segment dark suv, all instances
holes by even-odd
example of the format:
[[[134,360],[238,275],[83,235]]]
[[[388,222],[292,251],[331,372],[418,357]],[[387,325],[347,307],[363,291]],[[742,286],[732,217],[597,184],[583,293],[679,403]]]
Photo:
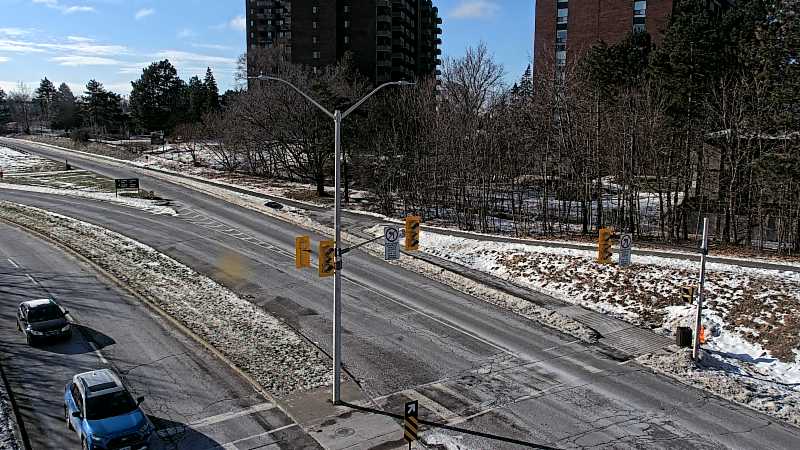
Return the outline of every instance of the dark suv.
[[[34,345],[38,342],[45,339],[68,339],[71,337],[72,329],[70,322],[65,317],[68,311],[64,310],[52,299],[41,299],[24,302],[20,304],[17,313],[17,328],[25,333],[29,345]]]

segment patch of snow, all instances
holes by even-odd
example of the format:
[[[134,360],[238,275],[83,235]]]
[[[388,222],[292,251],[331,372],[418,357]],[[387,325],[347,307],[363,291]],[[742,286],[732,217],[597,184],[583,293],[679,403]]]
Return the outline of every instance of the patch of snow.
[[[51,188],[47,187],[0,183],[0,189],[16,190],[21,191],[41,193],[89,199],[101,201],[142,210],[157,215],[170,215],[174,216],[178,213],[172,208],[167,206],[159,205],[159,201],[128,197],[122,196],[118,196],[113,193],[97,192]]]
[[[5,389],[4,383],[0,382],[0,449],[7,450],[18,450],[22,447],[17,439],[15,431],[15,420],[13,416],[13,412],[8,394]]]

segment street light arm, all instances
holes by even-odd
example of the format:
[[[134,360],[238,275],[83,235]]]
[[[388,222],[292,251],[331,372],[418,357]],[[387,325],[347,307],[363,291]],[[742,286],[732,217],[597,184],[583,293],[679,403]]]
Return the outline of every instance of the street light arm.
[[[348,109],[342,114],[342,118],[344,119],[354,111],[375,94],[379,91],[386,87],[394,85],[403,86],[411,85],[415,85],[416,83],[409,82],[403,81],[397,81],[393,82],[388,82],[381,85],[376,88],[371,92],[364,97],[359,101]]]
[[[255,77],[249,77],[247,78],[254,79],[265,81],[267,80],[280,82],[290,87],[300,94],[309,101],[331,118],[334,118],[334,114],[327,109],[293,84],[283,79],[275,77],[269,76],[262,75]]]

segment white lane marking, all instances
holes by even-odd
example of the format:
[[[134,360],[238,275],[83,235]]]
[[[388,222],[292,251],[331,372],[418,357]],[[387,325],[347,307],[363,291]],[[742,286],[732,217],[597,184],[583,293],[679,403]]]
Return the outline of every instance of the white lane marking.
[[[413,389],[402,392],[408,397],[419,402],[419,405],[433,412],[443,420],[447,422],[451,420],[458,420],[460,416],[434,400]],[[469,402],[466,404],[470,404],[473,402]]]
[[[604,372],[605,370],[593,366],[589,364],[574,357],[566,355],[564,355],[555,359],[556,361],[559,359],[563,360],[568,361],[586,370],[591,373],[595,374],[597,373]]]
[[[13,259],[9,258],[8,259],[9,263],[13,265],[15,268],[19,268],[20,267]]]
[[[34,284],[38,286],[38,284],[36,280],[32,275],[28,274],[26,274],[27,278]]]
[[[230,420],[239,417],[250,415],[255,413],[273,409],[277,406],[269,402],[255,405],[245,409],[221,414],[209,417],[195,421],[189,424],[190,427],[197,428],[205,427]]]
[[[416,314],[418,314],[456,331],[475,340],[493,348],[508,355],[517,357],[518,355],[485,339],[475,334],[451,324],[445,322],[433,316],[419,310],[409,305],[394,299],[390,296],[367,285],[366,284],[356,280],[355,278],[346,277],[344,278],[356,285],[398,305],[402,306]]]
[[[299,425],[295,423],[281,427],[262,433],[251,436],[233,441],[232,441],[221,446],[224,450],[238,450],[237,444],[241,443],[261,437],[269,435],[294,427]],[[218,447],[212,447],[215,448],[220,448]]]
[[[89,344],[92,348],[94,352],[98,357],[102,363],[107,365],[108,363],[107,359],[104,357],[95,343],[90,341]]]

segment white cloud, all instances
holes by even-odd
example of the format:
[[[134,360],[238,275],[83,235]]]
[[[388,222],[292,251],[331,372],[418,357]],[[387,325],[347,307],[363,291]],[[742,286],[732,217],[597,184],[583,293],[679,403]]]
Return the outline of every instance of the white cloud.
[[[141,9],[136,12],[135,17],[136,20],[140,20],[146,17],[153,15],[155,12],[155,10],[151,8],[144,8],[146,9]]]
[[[175,50],[165,50],[152,55],[154,58],[161,59],[169,59],[173,64],[180,65],[188,63],[200,63],[204,65],[223,64],[229,64],[234,65],[237,61],[233,58],[214,56]]]
[[[86,42],[86,43],[90,42],[94,42],[94,39],[86,37],[78,36],[67,36],[67,38],[66,39],[72,42]]]
[[[496,14],[501,7],[492,1],[486,0],[463,0],[451,13],[452,17],[460,19],[477,19],[490,17]]]
[[[59,65],[72,67],[77,66],[91,66],[114,65],[120,64],[120,62],[113,59],[100,57],[80,55],[71,55],[69,56],[63,56],[51,58],[50,61],[58,63]]]
[[[247,22],[245,17],[240,15],[230,20],[229,24],[228,25],[233,29],[239,31],[246,31],[246,26]]]
[[[127,47],[118,45],[95,44],[93,39],[75,36],[67,37],[67,43],[38,42],[4,39],[0,39],[0,51],[20,53],[39,53],[51,51],[57,51],[68,52],[92,56],[101,56],[127,54],[129,53]]]
[[[0,63],[5,63],[9,61],[10,59],[10,58],[2,56],[0,56]]]
[[[30,33],[30,30],[28,30],[17,28],[0,28],[0,35],[11,37],[17,37],[25,35]]]
[[[178,39],[183,39],[195,36],[196,35],[194,31],[188,28],[185,28],[180,30],[177,34]]]
[[[59,10],[64,14],[70,14],[82,12],[94,12],[95,8],[91,6],[75,5],[64,5],[58,2],[60,0],[31,0],[35,4],[41,4],[53,9]]]
[[[214,50],[218,50],[222,51],[229,50],[233,50],[233,47],[223,45],[213,44],[204,44],[192,43],[191,46],[195,48],[200,48]]]

